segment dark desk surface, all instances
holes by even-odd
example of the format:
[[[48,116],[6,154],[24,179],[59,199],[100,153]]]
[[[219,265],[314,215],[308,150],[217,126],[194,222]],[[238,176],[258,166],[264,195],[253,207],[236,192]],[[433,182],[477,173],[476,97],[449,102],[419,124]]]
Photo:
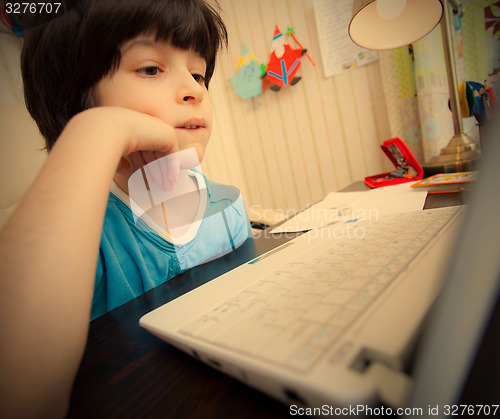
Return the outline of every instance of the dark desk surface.
[[[237,266],[262,254],[289,240],[291,235],[274,238],[269,235],[261,235],[254,239],[250,239],[234,252],[207,264],[194,268],[91,322],[86,350],[75,382],[68,418],[233,418],[279,418],[290,417],[288,407],[203,364],[150,334],[139,326],[138,322],[142,315]],[[455,205],[463,203],[461,194],[428,195],[425,208]],[[367,189],[362,182],[343,190],[350,191]]]

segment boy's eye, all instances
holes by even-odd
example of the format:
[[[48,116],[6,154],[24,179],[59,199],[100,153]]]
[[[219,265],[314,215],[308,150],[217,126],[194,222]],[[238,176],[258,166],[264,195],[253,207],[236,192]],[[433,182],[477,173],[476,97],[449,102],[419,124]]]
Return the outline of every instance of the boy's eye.
[[[137,70],[135,70],[139,73],[144,75],[148,77],[152,77],[158,75],[161,71],[161,69],[159,67],[155,66],[149,66],[147,67],[141,68]]]
[[[205,76],[204,76],[200,74],[192,74],[192,75],[196,82],[198,82],[200,84],[205,84]]]

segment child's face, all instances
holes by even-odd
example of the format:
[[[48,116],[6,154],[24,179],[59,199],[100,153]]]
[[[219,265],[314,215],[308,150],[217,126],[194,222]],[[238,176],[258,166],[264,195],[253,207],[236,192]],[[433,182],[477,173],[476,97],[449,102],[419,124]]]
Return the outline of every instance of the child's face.
[[[101,79],[97,84],[95,90],[96,99],[99,106],[117,106],[130,109],[156,117],[174,128],[177,135],[179,150],[195,148],[200,163],[202,161],[212,128],[212,115],[211,104],[204,80],[206,65],[205,60],[192,50],[179,49],[166,42],[155,41],[153,37],[140,36],[122,44],[119,68],[112,74]]]

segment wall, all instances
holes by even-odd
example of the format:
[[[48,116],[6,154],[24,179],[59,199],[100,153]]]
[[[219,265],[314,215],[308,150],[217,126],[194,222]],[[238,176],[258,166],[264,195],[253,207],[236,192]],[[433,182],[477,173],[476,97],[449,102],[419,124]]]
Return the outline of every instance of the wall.
[[[219,0],[229,34],[229,49],[221,54],[210,91],[214,107],[215,128],[203,166],[204,172],[212,179],[238,186],[242,191],[248,206],[254,205],[279,210],[300,209],[323,198],[329,191],[336,191],[354,181],[391,169],[387,158],[380,148],[380,144],[391,136],[383,90],[379,62],[345,71],[333,77],[324,78],[312,0]],[[287,86],[277,93],[269,90],[254,100],[244,100],[236,95],[229,78],[234,75],[243,43],[262,62],[267,65],[275,24],[284,32],[290,25],[294,28],[296,36],[316,63],[315,67],[304,57],[300,71],[302,79],[296,86]]]
[[[354,181],[391,169],[387,159],[380,149],[381,142],[391,137],[378,62],[344,72],[326,79],[323,74],[312,0],[219,0],[229,33],[229,48],[221,54],[210,91],[214,107],[214,131],[202,169],[211,179],[239,186],[249,207],[253,205],[279,210],[300,209],[323,198],[329,191],[336,191]],[[229,79],[236,71],[236,63],[240,56],[243,42],[262,62],[267,63],[275,25],[286,31],[287,26],[293,26],[297,37],[316,63],[316,68],[304,58],[300,72],[303,79],[293,87],[287,86],[278,93],[267,91],[254,102],[241,99],[235,94]],[[13,142],[12,134],[21,134],[19,127],[29,128],[35,163],[28,166],[36,173],[46,155],[40,151],[40,137],[32,124],[25,124],[29,117],[23,109],[21,92],[2,100],[11,112],[2,112],[2,146]],[[21,42],[10,35],[0,34],[2,42],[1,70],[0,79],[4,85],[14,86],[20,91],[17,56]],[[11,211],[13,198],[17,200],[30,182],[25,181],[17,190],[9,180],[9,188],[18,191],[15,197],[5,197],[6,188],[2,187],[2,205]],[[2,98],[8,90],[2,88]],[[13,129],[7,132],[6,124]]]
[[[46,158],[46,152],[42,151],[43,142],[36,125],[27,111],[24,105],[20,72],[19,67],[19,56],[22,45],[22,41],[10,34],[0,32],[0,124],[1,128],[0,135],[0,228],[1,228],[15,208],[43,164]]]

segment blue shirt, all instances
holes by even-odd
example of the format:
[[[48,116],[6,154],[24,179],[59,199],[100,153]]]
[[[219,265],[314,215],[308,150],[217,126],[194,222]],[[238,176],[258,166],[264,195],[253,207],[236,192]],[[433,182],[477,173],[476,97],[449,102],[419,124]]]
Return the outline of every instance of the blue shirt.
[[[142,294],[190,268],[231,251],[245,241],[252,233],[243,201],[239,191],[235,188],[206,180],[207,194],[207,204],[204,217],[193,240],[178,248],[155,233],[139,219],[135,218],[130,208],[112,193],[110,193],[104,221],[97,267],[91,320]]]

